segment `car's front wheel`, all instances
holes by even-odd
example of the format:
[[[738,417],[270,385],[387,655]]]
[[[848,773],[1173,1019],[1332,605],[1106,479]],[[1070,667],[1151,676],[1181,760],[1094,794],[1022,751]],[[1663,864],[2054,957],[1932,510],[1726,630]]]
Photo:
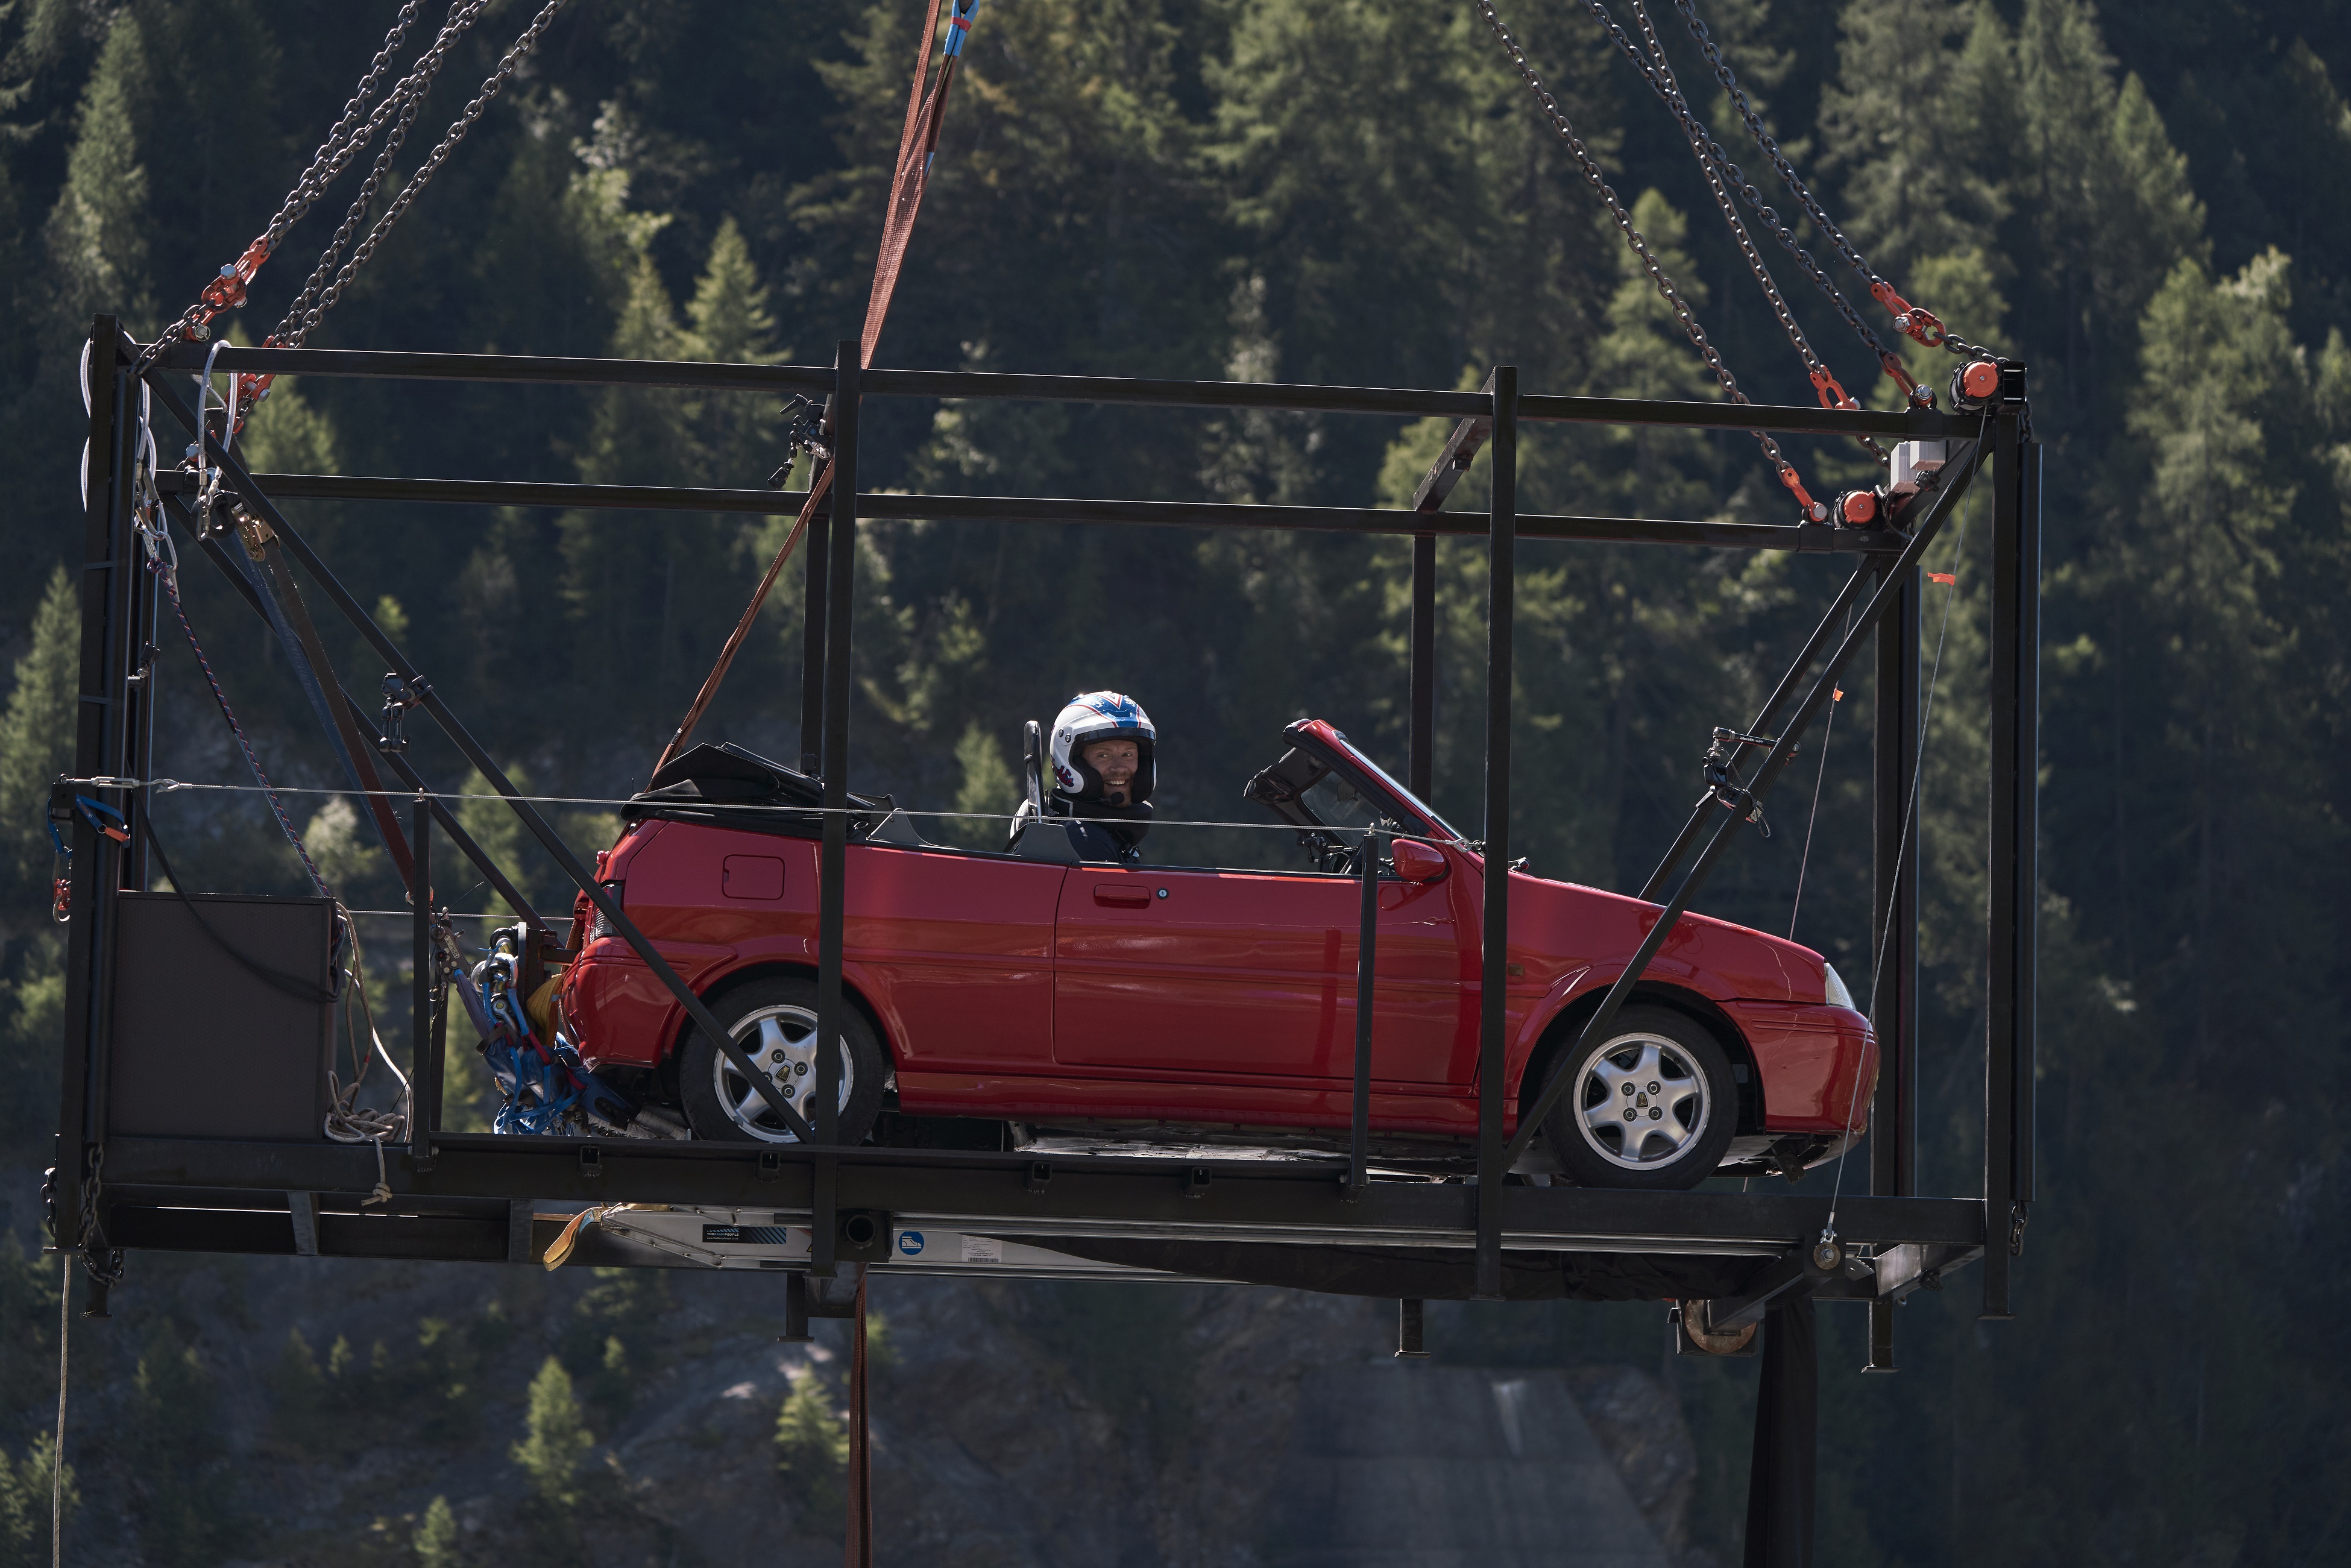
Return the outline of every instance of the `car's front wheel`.
[[[1677,1190],[1693,1186],[1718,1167],[1735,1131],[1738,1103],[1732,1073],[1722,1047],[1707,1030],[1685,1015],[1663,1007],[1624,1008],[1604,1039],[1554,1060],[1549,1077],[1567,1076],[1571,1082],[1544,1124],[1552,1152],[1572,1178],[1585,1186]]]
[[[815,982],[799,977],[771,977],[737,987],[710,999],[710,1009],[753,1062],[789,1098],[796,1112],[813,1127],[817,1120],[819,1064]],[[799,1140],[741,1070],[705,1032],[695,1028],[687,1037],[678,1065],[681,1097],[695,1136],[709,1140],[790,1144]],[[841,1145],[859,1145],[868,1135],[879,1112],[886,1067],[881,1044],[862,1012],[845,1000],[836,1047],[840,1067],[836,1131]]]

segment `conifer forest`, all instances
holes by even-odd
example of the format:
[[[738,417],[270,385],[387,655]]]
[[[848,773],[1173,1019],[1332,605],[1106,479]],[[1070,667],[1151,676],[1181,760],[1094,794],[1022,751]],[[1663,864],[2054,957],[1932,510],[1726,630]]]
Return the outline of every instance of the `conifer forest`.
[[[1980,1322],[1972,1273],[1906,1305],[1896,1375],[1866,1377],[1860,1310],[1822,1308],[1820,1562],[1841,1566],[2110,1563],[2289,1568],[2351,1561],[2351,1373],[2327,1326],[2351,1220],[2351,47],[2343,0],[1705,0],[1707,23],[1782,146],[1878,270],[1968,338],[2029,362],[2045,463],[2039,1006],[2041,1175],[2011,1322]],[[1466,389],[1512,364],[1528,392],[1701,400],[1722,395],[1469,0],[984,0],[877,365]],[[840,1532],[840,1356],[778,1373],[754,1291],[702,1297],[700,1278],[133,1253],[110,1322],[72,1324],[67,1563],[830,1562]],[[80,534],[77,358],[99,312],[147,340],[261,230],[392,24],[396,0],[0,0],[0,1564],[49,1562],[60,1272],[40,1233],[39,1172],[52,1162],[65,997],[44,805],[73,754]],[[827,365],[862,320],[923,6],[908,0],[575,0],[308,345]],[[1133,694],[1157,721],[1162,815],[1225,821],[1293,718],[1324,716],[1402,771],[1409,543],[1385,537],[902,521],[860,528],[851,787],[940,811],[1009,814],[1023,723],[1100,686]],[[904,1301],[877,1292],[875,1505],[884,1561],[1279,1563],[1286,1548],[1207,1473],[1222,1406],[1295,1375],[1285,1356],[1385,1358],[1393,1317],[1249,1288],[944,1283]],[[289,500],[313,544],[402,643],[584,855],[606,847],[791,518]],[[1839,557],[1522,540],[1519,548],[1511,845],[1540,874],[1633,892],[1688,812],[1710,727],[1743,724],[1851,570]],[[862,489],[1407,507],[1447,422],[891,397],[866,405]],[[238,444],[255,471],[760,487],[784,457],[786,416],[772,395],[318,379],[280,381]],[[1920,1190],[1964,1194],[1980,1184],[1987,898],[1987,494],[1970,496],[1926,562]],[[1674,1564],[1739,1562],[1756,1363],[1665,1355],[1657,1305],[1431,1303],[1435,1358],[1578,1393],[1592,1418],[1653,1395],[1655,1497],[1626,1481]],[[1759,402],[1815,402],[1676,126],[1582,0],[1497,0],[1742,386]],[[1818,947],[1863,992],[1871,975],[1868,661],[1698,907]],[[1546,424],[1521,437],[1518,506],[1527,512],[1792,522],[1772,472],[1738,434]],[[340,779],[285,655],[216,572],[191,564],[187,613],[272,779],[323,790]],[[1439,545],[1437,805],[1480,820],[1487,549],[1467,537]],[[204,889],[296,894],[306,879],[255,795],[183,792],[154,808],[174,863]],[[698,737],[797,758],[802,613],[795,558]],[[156,771],[187,781],[252,780],[176,625],[163,628]],[[401,883],[348,800],[288,796],[321,872],[352,909],[399,910]],[[256,343],[284,311],[359,181],[351,174],[294,231],[228,331]],[[535,7],[494,0],[434,90],[402,167],[410,170]],[[1844,387],[1879,409],[1899,398],[1837,315],[1782,266],[1791,307]],[[569,908],[564,879],[493,799],[463,816],[544,907]],[[1854,444],[1795,437],[1789,450],[1824,497],[1874,471]],[[1659,22],[1693,104],[1727,143],[1739,121],[1694,47]],[[402,923],[377,923],[386,1038],[405,1041]],[[450,1116],[486,1115],[492,1092],[453,1034]],[[371,691],[375,655],[322,621],[336,664]],[[420,730],[419,768],[453,786],[468,768]],[[1939,389],[1956,361],[1906,343],[1913,374]],[[1482,462],[1450,505],[1484,506]]]

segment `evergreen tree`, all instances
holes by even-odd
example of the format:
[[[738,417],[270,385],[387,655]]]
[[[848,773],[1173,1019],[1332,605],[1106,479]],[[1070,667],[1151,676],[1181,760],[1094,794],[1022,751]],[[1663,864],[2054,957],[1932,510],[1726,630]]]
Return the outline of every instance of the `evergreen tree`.
[[[422,1568],[457,1568],[463,1559],[460,1531],[453,1510],[444,1496],[436,1495],[428,1507],[418,1527],[413,1542],[414,1554]]]
[[[5,1450],[0,1450],[0,1568],[37,1568],[52,1561],[51,1530],[57,1500],[54,1440],[48,1434],[35,1436],[20,1461],[12,1461]],[[68,1465],[61,1476],[65,1518],[70,1522],[81,1501],[73,1469]]]
[[[106,310],[127,317],[134,330],[152,328],[155,306],[148,267],[149,172],[141,154],[141,137],[149,120],[152,87],[146,42],[138,13],[125,10],[114,20],[79,110],[77,138],[67,164],[66,185],[47,222],[45,239],[54,292],[52,331],[62,341],[85,334],[91,313]]]
[[[580,1501],[579,1470],[596,1442],[587,1427],[569,1375],[556,1357],[549,1355],[529,1386],[526,1439],[513,1446],[513,1458],[523,1468],[536,1500],[550,1513],[560,1517]]]
[[[16,663],[5,714],[0,714],[0,842],[7,852],[0,888],[5,890],[6,928],[12,929],[37,907],[46,919],[46,894],[54,849],[44,825],[51,780],[72,770],[73,719],[78,669],[78,607],[72,584],[63,566],[51,570],[31,628],[31,646]]]
[[[200,1566],[235,1556],[251,1538],[252,1521],[237,1509],[232,1458],[218,1441],[220,1412],[217,1380],[193,1346],[185,1343],[168,1321],[152,1330],[133,1375],[125,1423],[113,1443],[119,1447],[131,1472],[131,1509],[141,1544],[152,1558]]]
[[[849,1436],[820,1378],[810,1368],[793,1380],[791,1390],[780,1406],[776,1432],[778,1467],[803,1517],[820,1521],[839,1511],[843,1501],[842,1489],[849,1456]]]
[[[940,836],[973,848],[1000,848],[1009,823],[1009,811],[1019,800],[1020,786],[996,739],[977,720],[967,726],[956,748],[956,760],[962,778],[952,809],[958,813],[982,813],[984,821],[952,821],[942,825]],[[994,819],[995,813],[1004,813],[1002,829]]]

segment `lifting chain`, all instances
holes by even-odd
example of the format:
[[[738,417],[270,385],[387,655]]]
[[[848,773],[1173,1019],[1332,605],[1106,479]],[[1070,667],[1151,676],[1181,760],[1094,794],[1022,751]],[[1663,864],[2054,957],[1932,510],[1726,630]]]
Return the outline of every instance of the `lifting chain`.
[[[350,254],[328,283],[319,283],[389,171],[392,154],[421,106],[426,87],[458,35],[488,6],[492,0],[459,0],[434,47],[403,84],[417,83],[402,107],[399,125],[328,251],[279,329],[266,340],[270,346],[299,347],[373,255],[536,46],[568,0],[548,0]],[[240,425],[270,387],[275,374],[241,377],[236,419]]]
[[[1503,46],[1515,69],[1529,88],[1542,113],[1563,141],[1589,185],[1597,193],[1653,283],[1719,385],[1736,404],[1750,403],[1676,287],[1658,263],[1623,204],[1555,98],[1537,75],[1518,40],[1500,19],[1490,0],[1475,0],[1477,9]],[[1795,470],[1770,434],[1759,430],[1751,433],[1783,484],[1798,500],[1806,521],[1825,521],[1828,510],[1809,495]]]
[[[405,0],[381,46],[346,106],[264,233],[203,289],[197,301],[141,353],[135,369],[141,375],[173,343],[193,337],[200,338],[216,317],[245,303],[248,284],[289,230],[322,195],[325,189],[369,142],[393,100],[389,99],[362,122],[360,117],[421,8],[422,0]]]
[[[1771,162],[1782,181],[1831,246],[1867,282],[1872,297],[1895,314],[1896,329],[1928,348],[1940,347],[1959,356],[1997,359],[1988,350],[1951,334],[1933,313],[1907,304],[1886,279],[1880,277],[1829,215],[1792,166],[1765,126],[1696,11],[1694,0],[1674,0],[1677,8],[1758,146]],[[1932,391],[1922,387],[1909,395],[1921,406],[1932,406]]]
[[[1813,350],[1733,204],[1726,180],[1736,183],[1742,195],[1813,279],[1830,294],[1874,349],[1882,349],[1819,267],[1712,136],[1680,89],[1643,0],[1630,0],[1647,50],[1634,41],[1610,14],[1602,0],[1586,0],[1587,5],[1677,119],[1744,260],[1803,364],[1820,403],[1826,408],[1859,408]],[[1857,437],[1882,465],[1888,456],[1870,437]]]

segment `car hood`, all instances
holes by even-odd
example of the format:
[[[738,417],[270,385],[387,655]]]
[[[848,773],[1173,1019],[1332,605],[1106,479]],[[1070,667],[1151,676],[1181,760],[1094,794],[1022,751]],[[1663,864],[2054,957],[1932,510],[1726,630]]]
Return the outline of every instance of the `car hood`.
[[[1821,954],[1792,941],[1694,912],[1681,916],[1647,969],[1656,978],[1679,980],[1716,998],[1818,1004],[1826,1002],[1826,961]],[[1591,887],[1513,872],[1510,875],[1511,946],[1533,947],[1591,966],[1591,978],[1604,979],[1618,975],[1663,913],[1661,904]]]

